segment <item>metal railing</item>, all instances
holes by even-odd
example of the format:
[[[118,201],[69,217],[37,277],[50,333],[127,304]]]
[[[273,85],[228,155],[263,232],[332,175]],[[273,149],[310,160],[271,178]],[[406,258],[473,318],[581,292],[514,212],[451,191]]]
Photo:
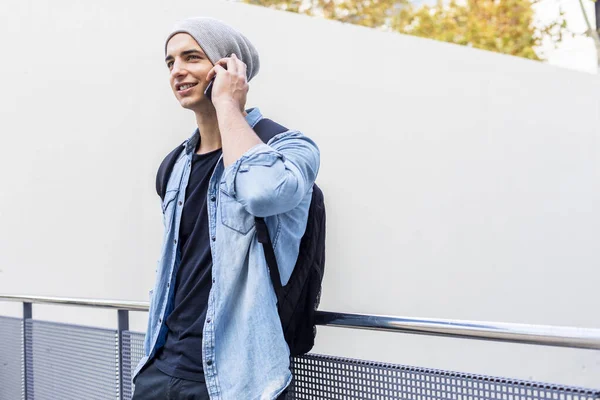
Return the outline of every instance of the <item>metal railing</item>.
[[[348,313],[317,311],[316,321],[318,325],[382,331],[387,331],[468,339],[474,339],[562,347],[600,350],[600,329],[565,327],[523,324],[424,318],[417,318],[394,316],[368,315]],[[47,304],[115,309],[121,311],[148,311],[149,306],[148,302],[54,297],[14,295],[0,295],[0,300],[19,302],[25,304]]]
[[[319,398],[312,384],[320,362],[328,365],[320,379],[323,387],[321,395],[326,392],[334,396],[325,398],[354,398],[347,395],[361,397],[372,390],[379,396],[365,398],[395,399],[398,393],[410,392],[416,387],[429,387],[428,391],[421,393],[419,399],[440,398],[461,398],[456,396],[472,392],[473,384],[479,382],[488,382],[481,387],[482,393],[480,397],[468,397],[473,399],[494,398],[494,394],[511,393],[507,388],[516,390],[511,398],[536,399],[545,397],[543,390],[558,390],[558,394],[574,396],[564,398],[583,399],[600,399],[600,391],[511,380],[402,366],[312,355],[308,355],[292,360],[292,370],[295,376],[296,386],[292,393],[293,398]],[[318,325],[458,338],[599,350],[600,346],[600,329],[576,328],[506,323],[367,315],[319,311],[316,316]],[[36,368],[34,353],[36,342],[35,329],[51,332],[63,329],[61,337],[72,334],[73,326],[38,322],[32,318],[32,304],[46,304],[114,309],[118,312],[117,331],[99,332],[103,337],[113,335],[117,352],[115,362],[117,366],[115,396],[110,398],[129,399],[134,387],[130,381],[132,369],[140,358],[142,334],[129,331],[129,311],[148,311],[149,303],[143,302],[14,295],[13,295],[0,295],[0,300],[23,303],[22,346],[22,398],[29,400],[34,398],[35,386],[32,369]],[[379,372],[373,372],[369,383],[361,389],[356,389],[354,374],[345,370],[345,365],[377,367]],[[388,381],[378,381],[382,373],[389,374],[390,370],[400,383],[410,379],[404,386],[399,383],[392,389],[379,393],[381,386],[387,387]],[[86,332],[75,330],[74,340],[92,340],[95,344],[100,338],[89,339]],[[331,362],[337,363],[338,371],[347,371],[331,378]],[[496,379],[499,386],[486,393],[485,389]],[[535,393],[518,392],[524,387],[536,389]],[[68,393],[57,398],[71,398]],[[37,365],[37,370],[43,371],[45,367]],[[404,370],[408,374],[409,378],[403,378]],[[455,376],[446,382],[445,376]],[[0,326],[0,340],[2,335],[2,326]],[[312,376],[305,375],[309,369]],[[346,386],[354,388],[352,393]],[[302,386],[304,376],[306,387]],[[465,381],[464,388],[459,382]],[[342,397],[334,397],[336,393]]]

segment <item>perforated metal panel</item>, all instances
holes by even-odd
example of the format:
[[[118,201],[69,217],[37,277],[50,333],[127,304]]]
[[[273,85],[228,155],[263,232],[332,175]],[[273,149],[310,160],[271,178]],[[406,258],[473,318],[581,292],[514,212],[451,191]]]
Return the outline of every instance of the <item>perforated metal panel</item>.
[[[293,359],[292,368],[294,379],[287,400],[299,399],[306,400],[331,399],[340,400],[358,399],[389,400],[403,399],[412,400],[436,400],[440,399],[465,400],[485,400],[489,399],[506,400],[551,400],[587,400],[600,399],[600,391],[532,382],[430,369],[311,354]],[[144,335],[140,333],[126,332],[123,350],[124,374],[124,399],[130,400],[133,392],[131,377],[133,370],[143,355],[143,343]]]
[[[24,398],[24,390],[23,339],[23,327],[22,320],[18,318],[0,317],[0,400],[20,400]]]
[[[26,320],[27,331],[27,345],[31,350],[27,363],[28,400],[116,400],[119,391],[117,331],[104,329],[32,320]]]
[[[294,379],[288,399],[365,399],[390,400],[395,399],[428,400],[440,399],[471,400],[495,399],[502,400],[585,400],[600,399],[600,391],[587,389],[422,368],[318,355],[308,355],[293,359],[292,368]],[[23,384],[26,377],[29,391],[28,400],[41,400],[118,399],[119,392],[117,331],[48,322],[27,320],[28,372],[24,378],[22,331],[23,327],[20,319],[0,317],[0,400],[12,400],[23,399]],[[123,331],[123,399],[130,400],[134,389],[131,379],[135,368],[143,355],[143,333]]]
[[[129,400],[132,398],[134,390],[134,386],[132,382],[133,374],[140,360],[144,355],[143,346],[144,338],[144,334],[128,331],[123,331],[123,345],[122,349],[123,365],[123,400]]]
[[[292,369],[295,379],[289,398],[298,399],[369,399],[386,400],[396,399],[429,400],[440,399],[473,400],[495,399],[506,400],[535,400],[539,399],[582,400],[600,399],[600,391],[531,382],[429,369],[317,355],[308,355],[293,360]]]

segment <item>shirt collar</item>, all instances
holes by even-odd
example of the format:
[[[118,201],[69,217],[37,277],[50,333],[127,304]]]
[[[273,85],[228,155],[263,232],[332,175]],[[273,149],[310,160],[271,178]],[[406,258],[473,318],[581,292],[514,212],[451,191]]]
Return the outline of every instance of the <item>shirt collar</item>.
[[[246,110],[247,114],[245,118],[249,125],[253,128],[263,117],[258,107],[257,107]],[[185,149],[186,153],[189,153],[195,150],[199,142],[200,138],[199,129],[197,128],[187,142]]]

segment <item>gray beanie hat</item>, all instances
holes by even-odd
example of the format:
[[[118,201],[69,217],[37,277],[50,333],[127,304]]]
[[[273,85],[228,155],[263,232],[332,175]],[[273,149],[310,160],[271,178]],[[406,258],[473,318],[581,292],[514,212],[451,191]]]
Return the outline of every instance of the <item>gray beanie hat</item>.
[[[242,61],[247,65],[247,78],[249,82],[258,72],[260,65],[258,52],[249,40],[242,34],[228,25],[216,19],[204,17],[194,17],[183,20],[177,23],[165,41],[165,54],[168,42],[175,35],[179,33],[186,33],[193,37],[213,64],[225,57],[229,57],[233,52]]]

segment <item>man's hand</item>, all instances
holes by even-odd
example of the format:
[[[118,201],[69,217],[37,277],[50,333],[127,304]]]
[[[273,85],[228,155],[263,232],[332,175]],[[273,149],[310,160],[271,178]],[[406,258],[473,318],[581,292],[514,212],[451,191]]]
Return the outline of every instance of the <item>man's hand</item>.
[[[207,82],[215,77],[212,92],[212,102],[217,110],[221,107],[229,107],[234,106],[242,112],[244,112],[249,86],[246,75],[246,64],[239,60],[234,53],[230,57],[219,60],[207,75]]]
[[[212,102],[216,111],[223,148],[223,159],[225,168],[232,164],[251,148],[263,142],[255,133],[246,120],[245,116],[245,105],[249,87],[246,75],[246,65],[233,53],[230,58],[224,58],[218,61],[207,75],[207,80],[214,78],[212,93]]]

